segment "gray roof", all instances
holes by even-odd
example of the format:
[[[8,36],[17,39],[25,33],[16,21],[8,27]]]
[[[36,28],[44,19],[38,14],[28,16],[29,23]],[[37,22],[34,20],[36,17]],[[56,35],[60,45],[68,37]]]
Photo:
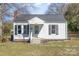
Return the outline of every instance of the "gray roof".
[[[29,21],[27,20],[33,19],[31,18],[37,17],[43,20],[47,23],[53,23],[56,22],[54,23],[59,22],[66,22],[66,21],[63,15],[56,15],[52,14],[54,15],[50,14],[44,15],[38,14],[40,15],[37,14],[36,16],[35,14],[31,15],[25,14],[24,14],[17,16],[14,20],[14,22],[18,22],[23,23],[24,21],[24,23]]]

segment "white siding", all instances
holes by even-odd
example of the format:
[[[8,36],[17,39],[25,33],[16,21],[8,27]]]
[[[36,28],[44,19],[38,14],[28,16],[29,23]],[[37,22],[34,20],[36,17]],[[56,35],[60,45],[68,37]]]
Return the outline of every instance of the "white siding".
[[[13,32],[14,36],[13,34],[14,40],[17,39],[26,39],[26,40],[30,38],[28,37],[23,37],[23,35],[21,34],[15,35],[15,25],[21,25],[22,27],[22,34],[23,32],[23,25],[27,25],[29,23],[15,23],[13,24],[13,28],[14,32],[13,30],[14,34]]]
[[[43,25],[38,35],[39,38],[47,39],[51,40],[49,39],[67,39],[67,23],[46,23],[44,24]],[[50,24],[53,25],[58,25],[58,35],[54,34],[49,35],[49,26]],[[22,33],[21,35],[15,35],[15,31],[14,32],[14,39],[29,39],[29,37],[23,37]],[[22,28],[23,28],[23,25],[27,25],[29,23],[14,23],[13,26],[13,30],[15,30],[15,24],[16,25],[22,25]],[[23,34],[23,31],[22,32]],[[22,30],[23,30],[23,29],[22,29]]]
[[[38,36],[38,37],[46,39],[67,39],[67,27],[66,29],[67,26],[66,25],[68,24],[64,23],[48,23],[44,24],[44,25],[41,30]],[[49,35],[49,27],[48,29],[49,24],[54,25],[58,25],[58,35],[54,34]]]

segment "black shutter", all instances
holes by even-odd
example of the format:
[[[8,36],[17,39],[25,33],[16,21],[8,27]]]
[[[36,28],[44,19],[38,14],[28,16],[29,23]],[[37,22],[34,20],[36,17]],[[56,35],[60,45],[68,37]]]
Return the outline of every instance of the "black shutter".
[[[29,34],[29,25],[27,25],[27,34]]]
[[[55,32],[57,36],[58,34],[58,25],[55,25]]]
[[[17,35],[17,25],[15,25],[15,35]]]
[[[49,25],[49,36],[51,33],[51,29],[52,25]]]

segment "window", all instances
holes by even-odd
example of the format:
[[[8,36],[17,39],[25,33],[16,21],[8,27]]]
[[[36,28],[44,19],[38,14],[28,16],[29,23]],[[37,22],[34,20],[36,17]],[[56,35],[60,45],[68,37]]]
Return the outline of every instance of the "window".
[[[15,35],[17,35],[17,25],[15,25]]]
[[[18,34],[21,34],[21,25],[18,25]]]
[[[20,34],[21,34],[22,29],[21,31],[21,25],[15,25],[15,35]]]
[[[23,29],[24,28],[23,34],[29,34],[29,25],[24,25]]]
[[[49,25],[49,34],[54,34],[58,35],[58,25]]]
[[[51,29],[51,33],[54,33],[55,35],[55,25],[52,25]]]
[[[39,26],[37,25],[35,25],[35,34],[38,34],[39,32]]]
[[[25,24],[23,28],[24,29],[23,32],[23,34],[27,34],[26,33],[27,28]]]

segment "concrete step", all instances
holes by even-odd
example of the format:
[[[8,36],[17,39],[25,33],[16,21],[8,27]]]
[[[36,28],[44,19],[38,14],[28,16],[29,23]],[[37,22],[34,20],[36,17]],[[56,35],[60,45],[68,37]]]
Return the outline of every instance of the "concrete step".
[[[39,38],[33,37],[31,41],[30,39],[30,43],[33,44],[40,44],[41,43],[41,39]]]

